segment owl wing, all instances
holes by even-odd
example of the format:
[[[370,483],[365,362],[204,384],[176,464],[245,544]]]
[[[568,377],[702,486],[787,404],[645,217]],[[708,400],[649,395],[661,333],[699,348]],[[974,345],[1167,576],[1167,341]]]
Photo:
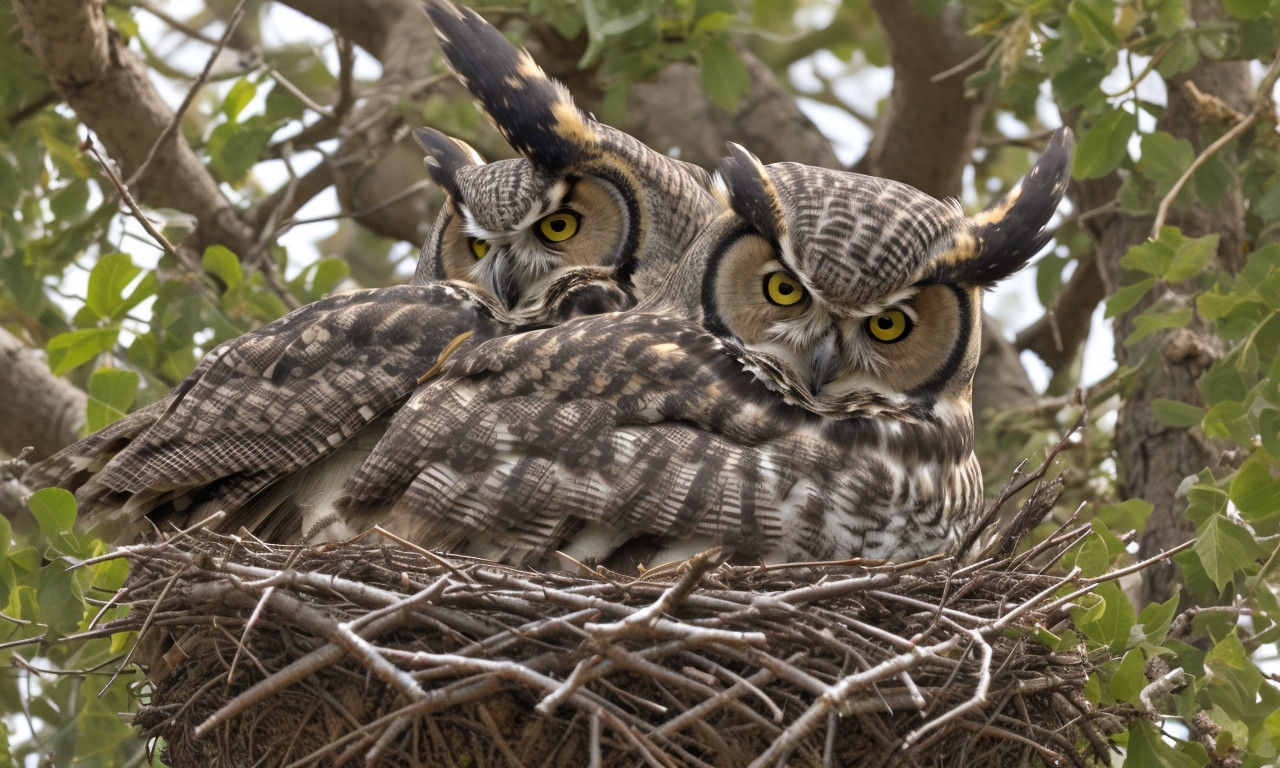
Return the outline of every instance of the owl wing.
[[[90,436],[31,468],[23,480],[34,486],[59,485],[75,490],[84,519],[93,524],[108,518],[116,531],[165,505],[176,511],[207,502],[232,510],[276,480],[320,460],[413,391],[450,342],[467,331],[482,339],[508,330],[462,287],[442,283],[360,291],[334,296],[303,307],[270,324],[218,346],[169,396]]]
[[[625,552],[632,560],[667,559],[720,543],[744,554],[777,559],[827,557],[839,544],[828,532],[830,508],[855,509],[844,497],[874,501],[876,467],[864,461],[851,468],[848,456],[860,439],[831,442],[815,425],[814,420],[753,380],[719,342],[691,323],[657,315],[628,313],[590,318],[478,345],[417,391],[391,419],[384,437],[348,484],[337,506],[356,531],[376,523],[427,547],[463,551],[515,562],[534,562],[561,549],[584,561],[603,562]]]

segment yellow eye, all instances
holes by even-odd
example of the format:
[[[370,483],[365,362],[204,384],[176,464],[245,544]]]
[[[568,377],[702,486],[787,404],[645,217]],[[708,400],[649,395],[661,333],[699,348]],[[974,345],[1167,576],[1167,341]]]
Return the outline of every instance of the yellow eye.
[[[774,272],[766,276],[764,282],[764,292],[766,297],[771,303],[781,306],[790,306],[796,304],[804,298],[805,292],[803,287],[797,280],[782,272]]]
[[[906,337],[912,329],[913,325],[910,317],[900,310],[891,310],[868,318],[867,325],[868,331],[873,338],[885,343],[891,343],[899,341]]]
[[[470,248],[476,259],[482,259],[486,256],[490,246],[487,240],[476,238],[470,238]]]
[[[576,213],[563,211],[546,216],[539,221],[539,232],[544,239],[551,242],[561,242],[569,239],[577,233],[579,226],[579,218]]]

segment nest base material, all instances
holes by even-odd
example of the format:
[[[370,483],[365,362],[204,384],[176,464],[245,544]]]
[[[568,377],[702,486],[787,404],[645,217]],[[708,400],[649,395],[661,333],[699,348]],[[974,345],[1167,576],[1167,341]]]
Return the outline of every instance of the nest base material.
[[[542,574],[392,546],[347,544],[315,551],[200,532],[120,550],[131,562],[131,579],[119,597],[134,608],[110,629],[143,630],[134,658],[149,668],[154,690],[134,720],[145,737],[163,737],[170,765],[574,766],[1086,765],[1086,755],[1106,761],[1106,738],[1124,714],[1091,708],[1082,693],[1090,666],[1077,654],[1053,651],[1028,636],[1035,625],[1061,632],[1069,625],[1070,581],[1029,566],[1030,555],[965,568],[943,558],[895,566],[860,562],[759,567],[718,565],[713,553],[637,579],[608,574]]]

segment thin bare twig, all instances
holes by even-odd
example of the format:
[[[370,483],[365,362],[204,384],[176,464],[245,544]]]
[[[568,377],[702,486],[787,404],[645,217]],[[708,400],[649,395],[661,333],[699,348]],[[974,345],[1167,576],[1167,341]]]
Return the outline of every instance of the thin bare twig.
[[[1196,157],[1160,202],[1150,235],[1153,240],[1158,238],[1172,204],[1181,190],[1199,168],[1221,149],[1236,139],[1253,125],[1261,115],[1273,110],[1271,93],[1280,77],[1280,58],[1276,58],[1271,64],[1259,85],[1253,110],[1238,123],[1221,136]]]
[[[170,122],[156,139],[144,160],[130,176],[124,186],[133,188],[144,174],[161,146],[172,138],[196,95],[208,80],[214,64],[217,59],[244,17],[244,7],[247,0],[238,0],[224,31],[207,60],[205,65],[198,77],[186,94]]]

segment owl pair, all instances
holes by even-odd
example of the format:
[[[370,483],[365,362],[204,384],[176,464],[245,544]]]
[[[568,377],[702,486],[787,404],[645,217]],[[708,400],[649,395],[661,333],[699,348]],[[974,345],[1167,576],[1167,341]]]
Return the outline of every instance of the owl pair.
[[[1059,131],[1029,175],[993,209],[974,217],[899,183],[785,163],[765,167],[738,146],[720,165],[715,182],[580,114],[564,91],[476,15],[440,1],[428,7],[449,61],[523,159],[486,165],[462,143],[428,133],[429,171],[452,197],[426,245],[414,286],[358,292],[320,301],[215,349],[171,395],[32,468],[29,481],[74,488],[87,517],[127,525],[140,519],[190,522],[222,510],[220,526],[283,541],[357,535],[376,524],[426,546],[523,563],[546,563],[559,550],[578,560],[622,567],[677,559],[719,543],[746,559],[783,560],[913,556],[940,551],[959,522],[981,509],[981,473],[974,457],[970,389],[979,346],[982,289],[1022,266],[1048,239],[1043,229],[1065,190],[1071,137]]]

